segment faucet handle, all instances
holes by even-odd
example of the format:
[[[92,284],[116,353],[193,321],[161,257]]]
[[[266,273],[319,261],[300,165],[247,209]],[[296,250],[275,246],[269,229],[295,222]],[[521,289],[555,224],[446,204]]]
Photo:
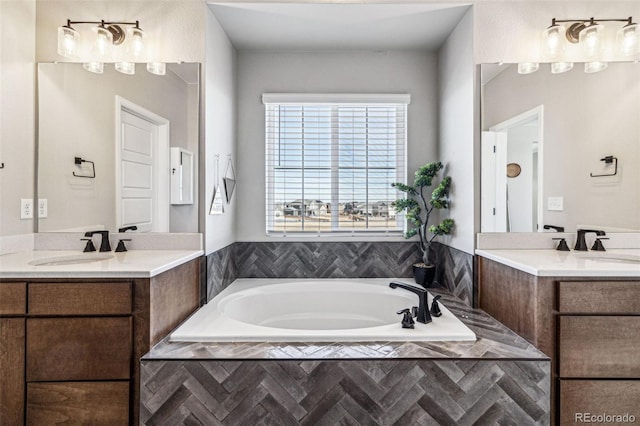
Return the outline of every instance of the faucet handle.
[[[127,241],[131,241],[131,239],[120,239],[117,246],[115,250],[115,252],[124,252],[128,251],[126,247],[124,242]]]
[[[439,306],[438,301],[441,297],[440,295],[436,295],[433,299],[431,308],[430,309],[430,314],[435,317],[439,317],[442,316],[442,313]]]
[[[415,322],[413,319],[412,313],[412,309],[408,308],[406,308],[396,312],[398,313],[396,314],[403,315],[403,318],[401,322],[402,326],[402,328],[407,328],[411,329],[415,328]]]
[[[596,238],[592,247],[591,246],[591,250],[596,251],[606,251],[604,246],[601,240],[607,240],[610,238],[606,237],[600,237]]]
[[[81,241],[87,241],[86,245],[83,251],[84,252],[95,252],[96,250],[91,238],[82,238]]]
[[[570,249],[568,246],[565,238],[552,238],[552,240],[559,240],[558,246],[557,246],[556,250],[561,251],[570,251]]]

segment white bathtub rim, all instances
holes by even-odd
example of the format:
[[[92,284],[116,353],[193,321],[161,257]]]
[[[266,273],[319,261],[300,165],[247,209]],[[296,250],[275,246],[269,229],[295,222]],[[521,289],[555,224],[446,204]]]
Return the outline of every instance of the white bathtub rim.
[[[431,324],[423,324],[416,322],[415,329],[403,329],[400,325],[401,316],[395,324],[356,329],[306,330],[286,329],[260,326],[246,323],[221,315],[216,309],[218,304],[224,297],[245,290],[280,284],[295,283],[299,285],[327,284],[333,282],[348,282],[354,284],[376,285],[394,292],[398,292],[412,304],[417,305],[417,296],[403,289],[391,289],[387,286],[392,280],[418,286],[409,279],[403,278],[377,278],[373,279],[237,279],[217,296],[197,311],[169,335],[169,342],[287,342],[387,342],[462,341],[475,341],[477,336],[441,303],[442,317],[434,318]],[[204,325],[215,322],[217,331],[215,336],[204,330]],[[439,332],[447,327],[446,339]],[[429,295],[429,304],[433,296]]]

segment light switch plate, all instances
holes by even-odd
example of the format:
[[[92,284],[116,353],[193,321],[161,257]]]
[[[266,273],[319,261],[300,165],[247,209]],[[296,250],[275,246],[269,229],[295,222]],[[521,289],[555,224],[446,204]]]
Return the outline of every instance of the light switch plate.
[[[548,197],[548,205],[547,209],[550,211],[563,211],[563,197]]]

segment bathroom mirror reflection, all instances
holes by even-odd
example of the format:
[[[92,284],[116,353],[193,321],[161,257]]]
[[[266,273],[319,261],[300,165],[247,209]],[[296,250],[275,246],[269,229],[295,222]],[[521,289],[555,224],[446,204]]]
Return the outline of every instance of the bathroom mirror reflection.
[[[639,232],[640,223],[640,63],[611,63],[605,71],[591,74],[584,73],[582,64],[576,64],[573,70],[560,74],[551,74],[550,64],[541,64],[537,73],[518,75],[516,64],[485,64],[481,66],[482,85],[481,232],[542,232],[544,225],[563,227],[567,232],[575,232],[577,227],[593,227],[613,232]]]
[[[104,230],[116,231],[123,226],[136,225],[139,232],[198,232],[198,205],[196,196],[193,204],[175,205],[170,204],[170,147],[179,147],[194,153],[194,181],[197,186],[197,157],[199,141],[199,64],[167,64],[165,75],[159,76],[147,72],[144,64],[137,64],[135,75],[126,75],[118,72],[109,64],[105,64],[103,75],[88,72],[78,63],[40,63],[38,67],[38,197],[40,206],[38,232]]]

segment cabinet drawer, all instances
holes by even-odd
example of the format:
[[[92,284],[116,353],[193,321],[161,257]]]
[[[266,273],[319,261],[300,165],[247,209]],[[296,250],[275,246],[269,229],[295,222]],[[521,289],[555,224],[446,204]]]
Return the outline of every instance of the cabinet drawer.
[[[640,378],[640,316],[560,316],[559,343],[559,365],[561,377],[598,378],[616,378],[620,377],[635,378]]]
[[[640,313],[640,282],[624,281],[577,281],[575,282],[559,282],[559,311],[563,313]]]
[[[26,351],[27,381],[96,380],[130,379],[132,345],[132,326],[130,317],[91,317],[87,318],[27,318],[27,346]]]
[[[119,425],[129,425],[129,382],[58,382],[56,383],[28,383],[27,388],[27,411],[26,415],[27,425],[48,425],[67,424],[68,419],[73,419],[73,424],[114,426]]]
[[[0,283],[0,315],[5,314],[24,314],[26,311],[26,283]]]
[[[132,307],[132,297],[131,282],[111,283],[30,283],[28,291],[28,313],[34,315],[60,315],[127,314],[131,313]]]
[[[589,423],[608,424],[621,424],[626,423],[635,424],[635,421],[628,421],[629,416],[634,416],[636,420],[640,419],[640,380],[561,380],[560,385],[560,424],[565,425]],[[589,420],[584,416],[596,416],[604,414],[614,416],[627,416],[627,421],[623,418],[612,418],[608,421]]]

